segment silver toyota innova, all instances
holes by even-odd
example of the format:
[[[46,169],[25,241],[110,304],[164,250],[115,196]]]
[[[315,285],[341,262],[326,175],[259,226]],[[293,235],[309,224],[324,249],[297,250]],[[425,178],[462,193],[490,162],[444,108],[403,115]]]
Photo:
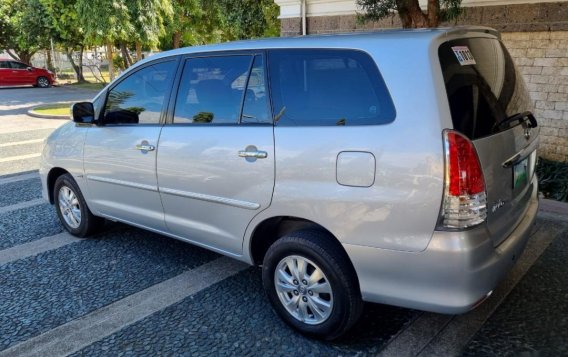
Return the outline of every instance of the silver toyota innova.
[[[42,157],[41,172],[44,197],[54,204],[64,229],[81,238],[94,234],[107,219],[126,223],[204,247],[262,268],[263,285],[276,313],[290,325],[308,335],[329,339],[339,337],[357,321],[365,301],[450,314],[468,312],[483,301],[514,264],[525,248],[538,206],[535,167],[539,131],[522,78],[494,29],[466,27],[458,28],[283,38],[229,43],[163,52],[136,64],[89,101],[72,106],[73,122],[63,125],[47,139]]]

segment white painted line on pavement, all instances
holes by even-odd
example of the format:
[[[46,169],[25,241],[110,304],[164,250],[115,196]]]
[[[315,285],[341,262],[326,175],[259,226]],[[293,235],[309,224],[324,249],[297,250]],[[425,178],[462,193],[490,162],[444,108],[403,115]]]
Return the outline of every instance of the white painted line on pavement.
[[[3,214],[11,212],[16,210],[28,208],[39,205],[48,203],[45,199],[41,198],[40,198],[32,200],[23,202],[7,206],[1,207],[0,208],[0,215]]]
[[[8,177],[9,178],[0,179],[0,185],[26,180],[36,178],[40,177],[39,176],[38,172],[31,172],[33,173],[29,173]]]
[[[0,356],[65,356],[78,351],[122,329],[186,298],[247,268],[248,265],[226,257],[222,257],[124,298],[84,316],[0,352]]]
[[[2,250],[0,250],[0,265],[6,264],[40,254],[49,251],[54,250],[67,245],[81,241],[82,239],[73,236],[66,232],[47,237],[37,240]]]
[[[0,144],[0,148],[5,147],[20,145],[31,144],[37,143],[41,143],[44,139],[34,139],[32,140],[28,140],[16,142],[12,142],[4,143]]]
[[[459,355],[464,347],[483,324],[492,314],[540,256],[563,229],[553,227],[549,227],[545,224],[529,238],[526,249],[504,281],[499,284],[490,298],[474,310],[462,315],[447,315],[425,312],[419,317],[407,328],[391,340],[385,348],[378,355],[383,357],[416,356],[452,356]]]
[[[25,155],[15,156],[4,158],[0,158],[0,163],[13,161],[22,160],[40,157],[41,155],[41,153],[37,153],[33,154],[29,154]]]

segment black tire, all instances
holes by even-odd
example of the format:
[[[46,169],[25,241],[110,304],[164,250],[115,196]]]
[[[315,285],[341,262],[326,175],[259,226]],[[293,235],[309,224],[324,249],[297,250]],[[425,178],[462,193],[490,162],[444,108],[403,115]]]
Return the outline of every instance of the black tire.
[[[49,88],[51,85],[48,78],[43,76],[37,78],[36,83],[37,87],[44,88]]]
[[[353,267],[346,254],[334,239],[328,233],[316,230],[303,230],[288,234],[275,242],[268,250],[264,258],[262,273],[264,289],[276,313],[288,324],[302,333],[311,337],[328,340],[336,339],[345,333],[358,321],[363,309],[363,303],[356,274]],[[333,301],[331,311],[328,317],[320,323],[314,324],[305,323],[292,315],[281,301],[275,285],[275,270],[280,267],[285,258],[294,256],[302,257],[312,262],[323,272],[331,287]],[[303,300],[306,293],[306,287],[300,293],[296,290],[288,295],[291,299],[298,294]],[[313,311],[308,317],[315,317]]]
[[[56,211],[61,223],[68,232],[75,236],[83,238],[87,237],[99,231],[104,225],[105,219],[100,217],[94,216],[89,209],[81,192],[73,177],[69,174],[63,174],[57,178],[54,187],[53,195],[55,204]],[[71,191],[76,199],[76,204],[74,200],[68,200],[66,196],[67,190]],[[79,219],[72,213],[80,211]]]

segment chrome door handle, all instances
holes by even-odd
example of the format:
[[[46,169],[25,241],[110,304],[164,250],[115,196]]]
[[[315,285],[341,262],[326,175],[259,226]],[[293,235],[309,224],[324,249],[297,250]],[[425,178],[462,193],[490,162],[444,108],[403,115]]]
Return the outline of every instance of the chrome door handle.
[[[155,146],[146,144],[142,144],[140,145],[136,145],[136,149],[138,150],[145,151],[153,151],[155,150]]]
[[[268,154],[266,151],[246,151],[242,150],[238,152],[238,157],[251,158],[263,159],[267,158]]]

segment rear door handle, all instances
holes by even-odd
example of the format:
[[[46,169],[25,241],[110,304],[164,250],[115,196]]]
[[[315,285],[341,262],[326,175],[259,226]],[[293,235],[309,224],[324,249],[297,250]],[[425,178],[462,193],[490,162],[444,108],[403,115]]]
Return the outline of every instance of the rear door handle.
[[[238,157],[251,158],[263,159],[267,158],[268,154],[266,151],[248,151],[242,150],[238,152]]]
[[[135,146],[137,150],[146,151],[153,151],[155,150],[155,146],[147,144],[140,144]]]

